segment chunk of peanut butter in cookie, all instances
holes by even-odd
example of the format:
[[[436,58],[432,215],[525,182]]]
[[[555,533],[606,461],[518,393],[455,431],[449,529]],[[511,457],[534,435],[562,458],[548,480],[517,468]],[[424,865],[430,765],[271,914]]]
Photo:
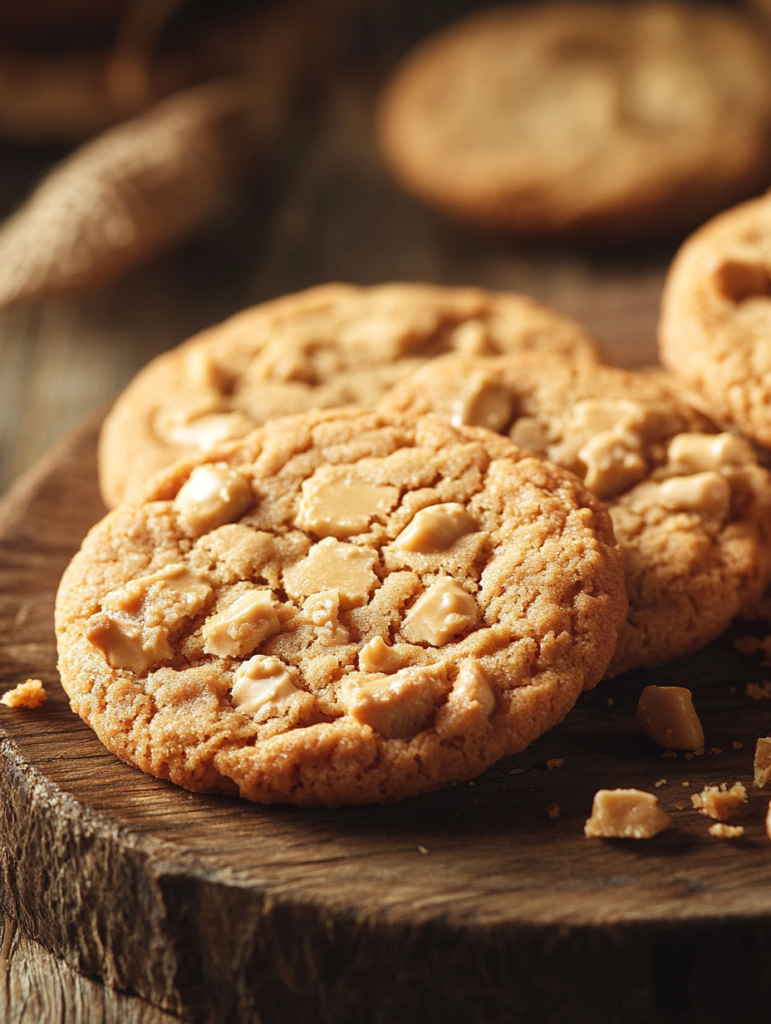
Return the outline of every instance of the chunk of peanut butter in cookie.
[[[243,657],[255,649],[262,641],[279,632],[280,626],[274,607],[274,596],[269,590],[256,590],[241,596],[225,610],[213,616],[203,625],[204,652],[221,657]]]
[[[575,403],[570,412],[566,433],[575,433],[588,438],[598,434],[616,429],[625,430],[633,430],[643,425],[647,417],[647,410],[640,403],[627,399],[584,399]]]
[[[771,274],[760,253],[749,247],[738,247],[733,251],[718,257],[713,266],[710,276],[715,288],[726,298],[737,303],[754,296],[764,296],[771,295]]]
[[[174,507],[183,526],[195,534],[205,533],[238,519],[254,502],[254,496],[249,483],[242,474],[222,462],[197,466],[178,493],[174,501]]]
[[[503,431],[512,419],[514,407],[513,399],[509,391],[505,386],[481,376],[474,376],[464,384],[452,402],[450,419],[453,426],[479,426],[497,432]]]
[[[684,687],[648,685],[643,690],[638,703],[636,720],[642,732],[663,748],[674,750],[696,750],[704,745],[704,732],[693,704],[691,691]]]
[[[231,693],[231,705],[244,714],[254,715],[267,705],[277,705],[300,690],[294,684],[292,674],[287,666],[278,658],[271,656],[255,655],[236,670],[234,683]]]
[[[207,451],[224,441],[241,437],[254,428],[255,424],[250,418],[240,411],[224,412],[225,413],[212,412],[190,417],[179,417],[164,424],[162,430],[168,440],[186,447],[203,451]]]
[[[426,554],[447,551],[461,536],[478,531],[479,527],[475,520],[460,503],[443,503],[422,509],[416,513],[412,520],[395,540],[395,546],[403,550]]]
[[[368,672],[390,674],[397,671],[402,663],[399,656],[381,637],[377,636],[364,645],[361,649],[358,657],[360,670]]]
[[[312,547],[307,557],[284,571],[283,577],[285,589],[292,599],[298,601],[322,591],[335,590],[339,593],[340,608],[347,609],[365,605],[371,592],[380,582],[373,569],[378,556],[375,550],[341,542],[329,536]]]
[[[679,433],[671,440],[668,450],[668,461],[674,470],[683,474],[692,474],[729,467],[741,466],[755,463],[756,459],[751,444],[746,440],[728,432],[717,434],[691,433]]]
[[[476,625],[479,619],[479,609],[475,599],[456,581],[449,577],[443,577],[432,585],[418,600],[409,612],[402,625],[402,633],[412,643],[427,642],[435,647],[443,646],[454,636]]]
[[[316,593],[307,598],[303,605],[303,612],[316,628],[334,630],[338,627],[338,616],[340,605],[340,595],[338,590],[332,589]]]
[[[693,512],[723,522],[727,517],[730,508],[731,494],[730,483],[717,471],[708,471],[692,475],[672,477],[661,482],[659,491],[662,503],[672,509]]]
[[[369,529],[370,524],[375,517],[384,517],[399,501],[399,491],[397,487],[379,485],[353,478],[341,478],[324,467],[302,484],[302,494],[296,524],[300,529],[314,533],[318,536],[341,538],[363,533]]]
[[[399,738],[411,738],[427,725],[433,716],[438,699],[446,687],[440,675],[428,668],[413,667],[404,669],[387,679],[381,679],[359,685],[352,690],[346,703],[348,713],[360,724],[369,726],[376,732],[388,739]]]
[[[606,500],[632,487],[647,475],[647,464],[640,451],[640,439],[635,435],[627,432],[603,431],[592,438],[578,451],[578,457],[586,468],[584,479],[585,485],[602,499]]]

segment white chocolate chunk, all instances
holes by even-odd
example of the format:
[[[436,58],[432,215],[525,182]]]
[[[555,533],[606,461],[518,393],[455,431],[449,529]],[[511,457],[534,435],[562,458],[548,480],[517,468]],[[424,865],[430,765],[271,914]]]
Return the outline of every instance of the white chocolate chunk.
[[[254,496],[251,488],[244,476],[224,463],[214,463],[196,467],[175,498],[174,505],[180,520],[185,527],[196,534],[202,534],[239,518],[254,502]]]
[[[680,474],[693,474],[713,470],[719,470],[725,467],[748,465],[756,462],[755,454],[749,442],[730,433],[726,432],[720,434],[682,433],[675,436],[670,443],[668,450],[668,460],[673,469]]]
[[[298,601],[322,591],[335,590],[339,592],[340,608],[347,609],[366,604],[370,593],[380,582],[373,569],[378,557],[374,550],[340,542],[329,536],[312,547],[307,557],[284,571],[283,577],[285,590],[293,600]]]
[[[224,413],[208,413],[181,421],[168,423],[163,431],[167,439],[177,444],[202,451],[207,451],[223,441],[242,437],[255,427],[254,421],[240,411]]]
[[[606,500],[626,490],[647,476],[648,467],[640,451],[640,438],[632,433],[609,430],[598,433],[582,446],[578,453],[579,458],[586,468],[584,483],[601,499]]]
[[[479,617],[479,610],[475,599],[465,591],[458,582],[449,577],[443,577],[435,583],[421,596],[405,618],[401,631],[410,642],[417,643],[424,641],[436,647],[443,646],[455,635],[477,624]]]
[[[335,477],[330,470],[325,466],[302,484],[302,493],[296,523],[300,529],[314,533],[318,536],[339,538],[351,536],[367,531],[373,518],[385,516],[399,501],[399,491],[396,487],[376,485],[362,480]]]
[[[439,553],[449,549],[462,536],[479,530],[478,524],[461,503],[445,503],[425,508],[417,512],[411,521],[395,540],[395,546],[403,550],[426,554],[431,553]]]
[[[722,522],[727,518],[730,507],[731,494],[730,485],[722,475],[714,470],[692,475],[671,477],[660,484],[661,503],[673,509],[698,513],[718,520]]]
[[[445,688],[445,683],[435,670],[413,667],[404,669],[387,679],[378,680],[355,687],[350,694],[346,703],[348,713],[360,724],[369,726],[387,739],[412,737],[427,725],[433,714],[438,699]]]
[[[340,601],[339,590],[331,589],[316,593],[307,598],[303,606],[303,611],[316,628],[334,630],[338,627],[338,616]]]
[[[642,732],[663,748],[674,750],[696,750],[704,745],[704,732],[693,704],[691,691],[685,687],[648,685],[644,688],[639,700],[636,716],[636,720]]]
[[[672,826],[672,818],[659,807],[657,797],[653,794],[634,789],[598,790],[594,797],[591,816],[585,823],[585,835],[591,837],[647,839]]]
[[[401,662],[400,656],[377,635],[360,649],[358,658],[360,671],[392,674],[399,669]]]
[[[231,694],[231,705],[243,713],[253,715],[259,712],[267,704],[277,705],[281,701],[300,691],[294,684],[291,674],[286,665],[278,657],[255,655],[236,670],[234,683]]]
[[[203,626],[204,651],[219,657],[243,657],[252,651],[267,638],[279,632],[280,626],[274,607],[274,595],[268,590],[256,590],[241,596],[227,609],[211,617]]]
[[[501,432],[511,420],[513,413],[513,400],[509,390],[502,385],[479,376],[473,376],[465,385],[452,403],[450,420],[453,426],[480,426],[493,431]]]

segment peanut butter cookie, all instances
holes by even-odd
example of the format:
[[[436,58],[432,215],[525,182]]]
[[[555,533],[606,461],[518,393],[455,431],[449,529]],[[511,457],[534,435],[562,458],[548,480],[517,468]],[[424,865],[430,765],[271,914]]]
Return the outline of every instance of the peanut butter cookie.
[[[626,614],[622,559],[606,509],[577,478],[483,429],[451,426],[438,417],[407,418],[348,408],[307,413],[269,423],[243,439],[164,470],[150,481],[141,501],[119,507],[92,530],[63,578],[56,605],[61,678],[75,709],[116,755],[146,771],[194,790],[239,793],[252,801],[326,805],[394,800],[474,776],[503,754],[517,752],[565,715],[583,689],[594,686],[607,667]]]
[[[718,210],[765,187],[771,175],[771,53],[768,42],[746,18],[721,6],[645,1],[628,3],[566,2],[497,7],[477,13],[429,39],[407,58],[385,89],[379,120],[379,137],[385,160],[406,188],[431,205],[468,222],[501,231],[617,241],[690,229]]]
[[[465,288],[445,288],[427,285],[395,284],[366,288],[335,284],[315,288],[249,309],[152,361],[135,379],[119,399],[104,424],[99,459],[101,489],[108,507],[120,503],[154,472],[181,457],[243,435],[269,419],[306,410],[350,404],[372,407],[387,389],[433,356],[450,351],[489,353],[536,349],[596,358],[595,344],[578,324],[524,296]]]
[[[508,434],[512,440],[576,473],[608,505],[618,540],[624,552],[630,611],[609,670],[610,676],[638,665],[652,666],[695,650],[720,633],[736,613],[757,601],[771,573],[768,551],[771,480],[747,441],[718,429],[662,379],[598,365],[589,370],[561,357],[522,354],[491,358],[445,357],[398,386],[381,401],[382,410],[416,415],[435,411],[457,424],[479,424]]]
[[[743,204],[712,219],[683,244],[670,269],[663,298],[659,334],[662,361],[713,408],[715,415],[767,446],[771,446],[771,193]]]

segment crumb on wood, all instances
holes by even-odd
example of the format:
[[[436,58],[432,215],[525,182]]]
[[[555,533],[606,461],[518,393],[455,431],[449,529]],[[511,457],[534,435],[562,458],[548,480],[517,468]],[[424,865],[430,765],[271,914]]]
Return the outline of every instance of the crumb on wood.
[[[739,750],[743,749],[744,744],[742,742],[738,741],[732,741],[732,746],[735,750]]]
[[[754,759],[754,782],[757,787],[764,787],[771,779],[771,737],[761,737],[757,740]]]
[[[677,756],[677,752],[673,750],[667,749],[662,752],[662,757],[669,758],[673,757],[676,758]]]
[[[688,787],[690,786],[690,782],[688,781],[683,781],[682,784],[683,787]]]
[[[510,771],[510,774],[522,774],[524,770],[521,768],[515,768]]]
[[[47,700],[47,695],[41,679],[27,679],[27,680],[8,691],[0,698],[0,702],[11,708],[24,708],[35,709]]]
[[[554,802],[550,802],[545,808],[545,812],[549,818],[554,819],[559,818],[560,814],[560,807],[558,803]]]
[[[685,808],[685,804],[681,801],[676,801],[674,805],[674,808],[679,811],[681,811]]]
[[[719,787],[708,785],[699,793],[693,794],[691,798],[693,807],[697,809],[704,815],[719,821],[725,820],[737,812],[742,805],[747,803],[747,796],[745,787],[741,782],[737,782],[729,789],[724,782]]]
[[[584,831],[587,837],[638,839],[647,839],[670,827],[672,823],[670,816],[659,807],[656,796],[647,792],[634,789],[617,789],[613,790],[598,790],[594,797],[591,816],[586,822]]]
[[[546,765],[549,770],[560,767],[564,765],[564,758],[552,758],[547,760]]]
[[[751,656],[761,649],[762,644],[758,637],[751,635],[745,635],[734,640],[733,646],[737,652],[745,656]]]
[[[727,825],[720,823],[716,823],[707,830],[711,836],[721,839],[730,839],[741,838],[744,834],[744,827]]]
[[[745,689],[745,696],[753,700],[758,701],[766,699],[771,699],[771,680],[763,680],[760,684],[754,683],[748,683]]]
[[[705,749],[703,746],[694,750],[693,752],[696,757],[701,756],[705,753]]]
[[[429,852],[426,848],[421,845],[420,844],[417,848],[420,853],[424,855],[429,853],[427,852]]]
[[[709,752],[714,755],[718,755],[722,754],[722,749],[718,747],[712,747]]]
[[[667,780],[662,778],[662,779],[657,780],[654,784],[656,788],[658,788],[662,786],[667,784]]]
[[[695,755],[691,752],[686,752],[683,757],[687,760],[692,760],[694,756]]]

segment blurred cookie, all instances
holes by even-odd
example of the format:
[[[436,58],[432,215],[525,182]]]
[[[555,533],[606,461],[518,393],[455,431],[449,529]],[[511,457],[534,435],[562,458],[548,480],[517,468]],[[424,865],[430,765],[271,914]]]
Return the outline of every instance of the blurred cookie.
[[[740,14],[721,7],[651,1],[628,3],[567,2],[487,9],[454,25],[422,44],[399,68],[384,91],[379,118],[379,137],[384,158],[404,186],[429,204],[470,223],[501,231],[619,241],[691,228],[712,213],[766,186],[771,175],[771,51],[764,37]]]
[[[624,551],[630,612],[608,673],[612,675],[639,665],[652,666],[695,650],[719,634],[737,612],[757,601],[771,573],[768,545],[771,479],[758,465],[750,443],[731,434],[717,432],[715,426],[661,379],[603,366],[584,368],[562,357],[523,354],[489,358],[445,357],[394,388],[380,403],[382,410],[416,415],[436,411],[456,424],[475,423],[506,433],[516,442],[576,473],[609,507],[618,541]]]
[[[452,426],[435,417],[416,419],[345,409],[313,412],[271,422],[248,437],[165,470],[149,483],[142,500],[116,509],[92,530],[64,576],[56,603],[61,679],[74,707],[116,755],[150,773],[196,791],[236,792],[252,801],[315,804],[386,802],[473,777],[502,755],[517,752],[565,715],[582,691],[601,679],[627,612],[622,559],[606,509],[575,477],[486,430]]]
[[[191,452],[203,451],[224,440],[241,436],[267,420],[305,410],[349,404],[373,406],[388,388],[436,355],[452,351],[486,353],[534,349],[560,352],[595,359],[595,345],[580,325],[524,296],[471,289],[394,283],[365,289],[336,283],[275,300],[243,312],[154,360],[139,374],[116,403],[103,426],[99,457],[100,482],[105,502],[112,507],[133,494],[152,473]]]
[[[666,366],[715,410],[715,414],[766,446],[771,446],[771,192],[763,197],[743,204],[709,221],[684,243],[670,269],[663,297],[659,334],[661,357]]]

